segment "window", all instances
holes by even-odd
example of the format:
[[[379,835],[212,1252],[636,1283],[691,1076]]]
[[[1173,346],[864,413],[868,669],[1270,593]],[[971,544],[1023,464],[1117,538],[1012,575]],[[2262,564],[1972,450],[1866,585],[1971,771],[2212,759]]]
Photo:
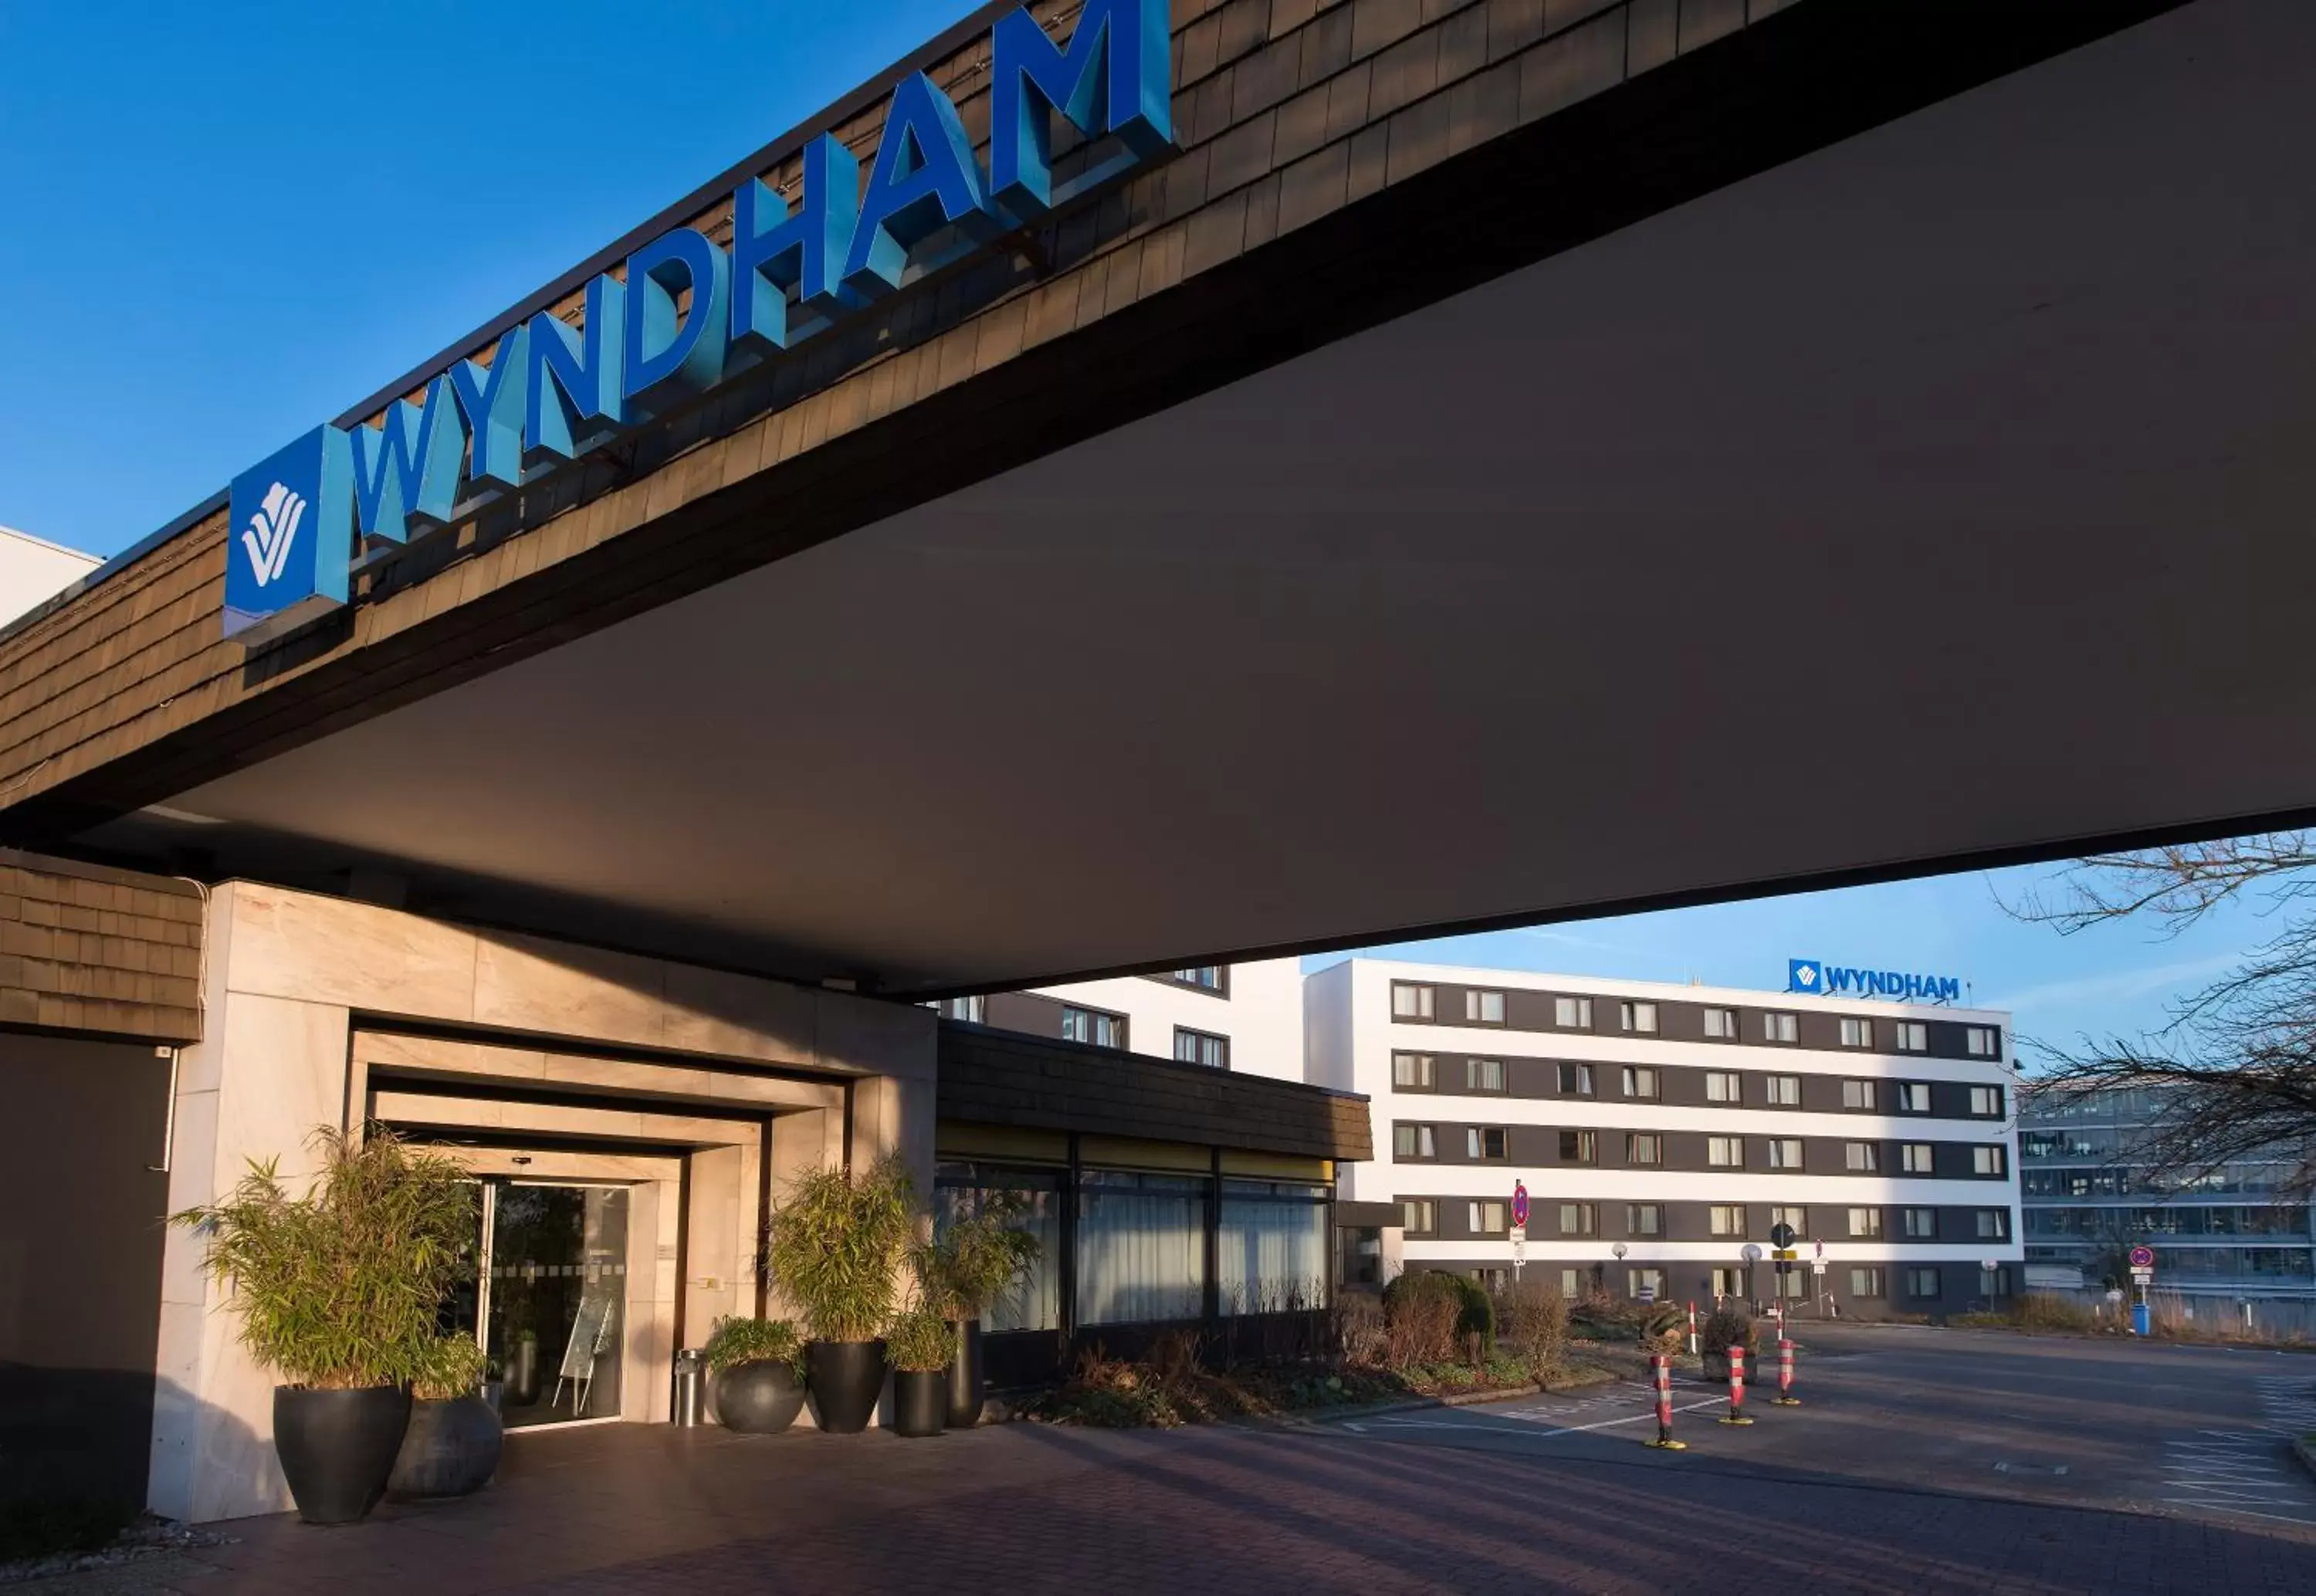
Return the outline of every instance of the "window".
[[[1975,1057],[1995,1058],[2000,1056],[2000,1033],[1992,1027],[1965,1027],[1964,1034],[1966,1053]]]
[[[1790,1075],[1773,1075],[1765,1077],[1765,1102],[1772,1106],[1799,1107],[1802,1100],[1802,1084],[1800,1077]]]
[[[1741,1077],[1734,1071],[1707,1071],[1705,1077],[1706,1101],[1710,1103],[1736,1104],[1741,1102]]]
[[[1909,1208],[1902,1211],[1903,1235],[1907,1239],[1920,1240],[1935,1240],[1938,1234],[1938,1216],[1936,1208]]]
[[[1975,1175],[2000,1177],[2008,1172],[2004,1148],[1999,1145],[1978,1145],[1972,1148],[1973,1171]]]
[[[1745,1208],[1741,1205],[1714,1205],[1709,1208],[1709,1233],[1715,1237],[1742,1237],[1747,1234]]]
[[[1507,1130],[1501,1127],[1469,1127],[1466,1130],[1466,1157],[1479,1161],[1503,1161],[1507,1157]]]
[[[1708,1138],[1708,1166],[1714,1167],[1742,1168],[1745,1165],[1742,1138],[1716,1136]]]
[[[1854,1238],[1879,1238],[1883,1234],[1882,1211],[1877,1208],[1851,1208],[1848,1213],[1849,1236]]]
[[[1625,1032],[1653,1033],[1659,1030],[1657,1005],[1652,1002],[1626,1001],[1620,1004],[1620,1024]]]
[[[1845,1168],[1851,1173],[1876,1173],[1879,1167],[1878,1144],[1868,1141],[1852,1141],[1845,1144]]]
[[[1735,1012],[1727,1008],[1708,1007],[1703,1010],[1704,1035],[1709,1039],[1735,1041],[1738,1033]]]
[[[1590,998],[1558,997],[1554,1000],[1554,1024],[1559,1028],[1590,1030],[1592,1024],[1592,1003]]]
[[[1662,1163],[1662,1137],[1652,1133],[1628,1133],[1626,1137],[1626,1162],[1631,1165],[1646,1166],[1657,1166]]]
[[[1711,1275],[1712,1290],[1715,1299],[1737,1297],[1743,1294],[1742,1271],[1736,1268],[1723,1267],[1714,1269]]]
[[[1569,1267],[1560,1270],[1561,1290],[1563,1297],[1572,1299],[1584,1293],[1583,1272],[1580,1268]]]
[[[1435,1128],[1428,1124],[1396,1123],[1394,1128],[1394,1154],[1397,1160],[1427,1160],[1436,1157]]]
[[[1473,1272],[1479,1284],[1491,1294],[1501,1292],[1510,1282],[1512,1272],[1501,1266],[1478,1266]]]
[[[1506,1203],[1501,1200],[1472,1201],[1468,1205],[1468,1221],[1471,1231],[1478,1236],[1491,1236],[1503,1233],[1507,1229],[1506,1216]]]
[[[1590,1237],[1597,1234],[1597,1208],[1595,1204],[1580,1202],[1559,1203],[1559,1233],[1565,1237]]]
[[[1915,1267],[1906,1270],[1908,1296],[1919,1299],[1931,1299],[1940,1297],[1940,1272],[1936,1268]]]
[[[1437,1230],[1436,1204],[1431,1199],[1406,1199],[1402,1201],[1403,1232],[1408,1235],[1433,1235]]]
[[[1503,1024],[1505,1018],[1505,997],[1501,991],[1467,990],[1465,994],[1465,1017],[1467,1023],[1489,1024]]]
[[[1928,1175],[1935,1175],[1935,1145],[1928,1143],[1907,1143],[1902,1145],[1902,1171],[1906,1174]]]
[[[1842,1048],[1870,1049],[1873,1045],[1872,1023],[1870,1019],[1844,1017],[1839,1021],[1839,1041]]]
[[[1809,1237],[1808,1212],[1806,1207],[1782,1206],[1771,1208],[1770,1221],[1772,1228],[1780,1224],[1790,1226],[1798,1240]]]
[[[1432,1055],[1402,1052],[1393,1054],[1393,1081],[1394,1087],[1405,1089],[1430,1090],[1434,1088],[1436,1075],[1436,1060]]]
[[[1392,1010],[1394,1019],[1429,1020],[1434,1017],[1434,989],[1427,985],[1394,982],[1392,989]]]
[[[1982,1266],[1979,1276],[1981,1296],[1990,1299],[2006,1298],[2011,1295],[2010,1272],[2007,1265],[1999,1264],[1991,1268]]]
[[[1650,1301],[1665,1301],[1665,1284],[1664,1271],[1656,1267],[1635,1267],[1629,1271],[1631,1293],[1635,1299],[1645,1296]]]
[[[1977,1238],[1984,1240],[2006,1241],[2009,1237],[2009,1214],[2007,1210],[1979,1210],[1975,1216]]]
[[[1797,1016],[1789,1013],[1768,1013],[1763,1015],[1765,1040],[1773,1042],[1795,1042],[1797,1039]]]
[[[1777,1297],[1788,1300],[1799,1300],[1808,1296],[1811,1275],[1807,1271],[1796,1265],[1782,1269],[1774,1277],[1774,1290]]]
[[[1768,1144],[1769,1167],[1773,1170],[1801,1172],[1804,1166],[1804,1146],[1801,1138],[1770,1139]]]
[[[1588,1064],[1561,1063],[1557,1069],[1559,1093],[1563,1095],[1590,1095],[1593,1092],[1592,1068]]]
[[[1879,1267],[1852,1267],[1849,1272],[1849,1293],[1855,1298],[1879,1298],[1884,1294],[1884,1272]]]
[[[1652,1068],[1626,1066],[1622,1070],[1623,1094],[1628,1098],[1653,1100],[1660,1096],[1658,1071]]]
[[[1653,1203],[1627,1204],[1627,1232],[1635,1237],[1655,1237],[1663,1235],[1661,1205]]]
[[[1115,1324],[1196,1318],[1206,1295],[1208,1182],[1207,1178],[1091,1169],[1081,1172],[1077,1210],[1075,1286],[1079,1320],[1086,1324]],[[1323,1226],[1324,1204],[1314,1208]]]
[[[1503,1060],[1495,1059],[1470,1059],[1465,1061],[1465,1082],[1467,1090],[1474,1093],[1501,1094],[1506,1090],[1506,1068]]]
[[[1205,965],[1177,969],[1170,972],[1170,977],[1175,983],[1219,993],[1226,989],[1226,967],[1218,965]]]
[[[1915,1052],[1928,1051],[1927,1027],[1920,1022],[1902,1022],[1893,1023],[1894,1044],[1898,1051]]]
[[[1177,1026],[1174,1031],[1174,1051],[1177,1060],[1220,1069],[1228,1069],[1230,1061],[1230,1043],[1226,1037]]]
[[[1064,1038],[1075,1042],[1116,1049],[1127,1048],[1127,1022],[1125,1016],[1072,1006],[1064,1006],[1061,1029]]]
[[[1225,1178],[1222,1183],[1216,1228],[1216,1301],[1223,1315],[1246,1314],[1323,1304],[1326,1299],[1330,1188],[1298,1183]]]
[[[1993,1118],[2001,1117],[2003,1111],[2001,1087],[1989,1086],[1974,1086],[1969,1088],[1969,1112],[1973,1116]]]
[[[941,1000],[931,1005],[941,1017],[976,1024],[985,1024],[985,997],[976,995]]]
[[[1931,1108],[1930,1091],[1928,1084],[1917,1082],[1893,1082],[1896,1111],[1902,1113],[1928,1114]]]
[[[1559,1157],[1562,1163],[1590,1164],[1597,1161],[1597,1133],[1590,1130],[1563,1130],[1559,1134]]]
[[[1843,1106],[1846,1110],[1873,1111],[1876,1106],[1876,1083],[1869,1079],[1845,1079],[1842,1083]]]

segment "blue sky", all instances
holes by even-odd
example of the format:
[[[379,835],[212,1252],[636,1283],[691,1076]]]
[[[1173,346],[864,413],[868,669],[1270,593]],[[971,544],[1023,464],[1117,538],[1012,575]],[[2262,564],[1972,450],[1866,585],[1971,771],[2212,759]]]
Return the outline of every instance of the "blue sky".
[[[409,368],[975,9],[966,0],[784,0],[771,4],[407,0],[386,9],[303,4],[120,7],[7,0],[0,22],[0,523],[102,554],[119,551],[224,486],[233,473]],[[1426,944],[1420,956],[1524,968],[1777,987],[1788,955],[1960,974],[1982,1004],[2016,1006],[2021,1031],[2060,1040],[2160,1024],[2164,999],[2207,980],[2262,931],[2240,910],[2173,942],[2139,927],[2109,927],[2071,939],[2011,921],[1996,903],[2042,873],[2013,871]]]

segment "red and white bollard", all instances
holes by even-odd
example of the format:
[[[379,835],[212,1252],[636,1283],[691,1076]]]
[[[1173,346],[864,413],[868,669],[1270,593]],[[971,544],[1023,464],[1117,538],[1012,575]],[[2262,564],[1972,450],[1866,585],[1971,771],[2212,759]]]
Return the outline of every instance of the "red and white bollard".
[[[1667,1354],[1652,1354],[1650,1358],[1659,1432],[1657,1438],[1643,1444],[1661,1450],[1686,1450],[1686,1443],[1673,1438],[1671,1432],[1672,1398],[1671,1387],[1671,1357]]]
[[[1795,1347],[1791,1340],[1781,1335],[1778,1340],[1779,1381],[1779,1395],[1773,1400],[1777,1405],[1799,1405],[1801,1400],[1791,1393],[1794,1381]]]
[[[1692,1299],[1688,1305],[1688,1353],[1693,1357],[1698,1354],[1698,1335],[1697,1305]]]
[[[1755,1422],[1742,1413],[1745,1382],[1745,1348],[1733,1345],[1727,1352],[1729,1377],[1729,1412],[1717,1421],[1724,1425],[1750,1425]]]

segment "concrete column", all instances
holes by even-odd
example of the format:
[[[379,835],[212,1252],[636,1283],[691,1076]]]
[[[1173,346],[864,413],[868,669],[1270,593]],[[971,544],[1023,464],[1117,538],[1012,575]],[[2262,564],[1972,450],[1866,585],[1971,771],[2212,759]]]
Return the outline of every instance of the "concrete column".
[[[346,1007],[230,991],[227,980],[236,887],[228,883],[214,892],[208,915],[203,1040],[182,1054],[171,1155],[170,1211],[214,1201],[249,1174],[250,1159],[278,1159],[278,1173],[297,1190],[316,1166],[310,1134],[318,1127],[345,1128],[350,1024]],[[198,1522],[285,1509],[291,1503],[272,1445],[273,1371],[260,1368],[243,1347],[227,1292],[201,1271],[201,1237],[173,1225],[165,1246],[149,1507],[169,1517]]]

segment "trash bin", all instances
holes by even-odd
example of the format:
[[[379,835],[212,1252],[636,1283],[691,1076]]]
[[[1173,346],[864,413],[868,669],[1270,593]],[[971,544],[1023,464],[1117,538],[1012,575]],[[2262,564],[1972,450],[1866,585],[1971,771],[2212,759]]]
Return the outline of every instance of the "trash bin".
[[[686,1349],[679,1352],[674,1360],[673,1415],[673,1423],[680,1427],[697,1427],[703,1422],[705,1369],[702,1352],[697,1349]]]

